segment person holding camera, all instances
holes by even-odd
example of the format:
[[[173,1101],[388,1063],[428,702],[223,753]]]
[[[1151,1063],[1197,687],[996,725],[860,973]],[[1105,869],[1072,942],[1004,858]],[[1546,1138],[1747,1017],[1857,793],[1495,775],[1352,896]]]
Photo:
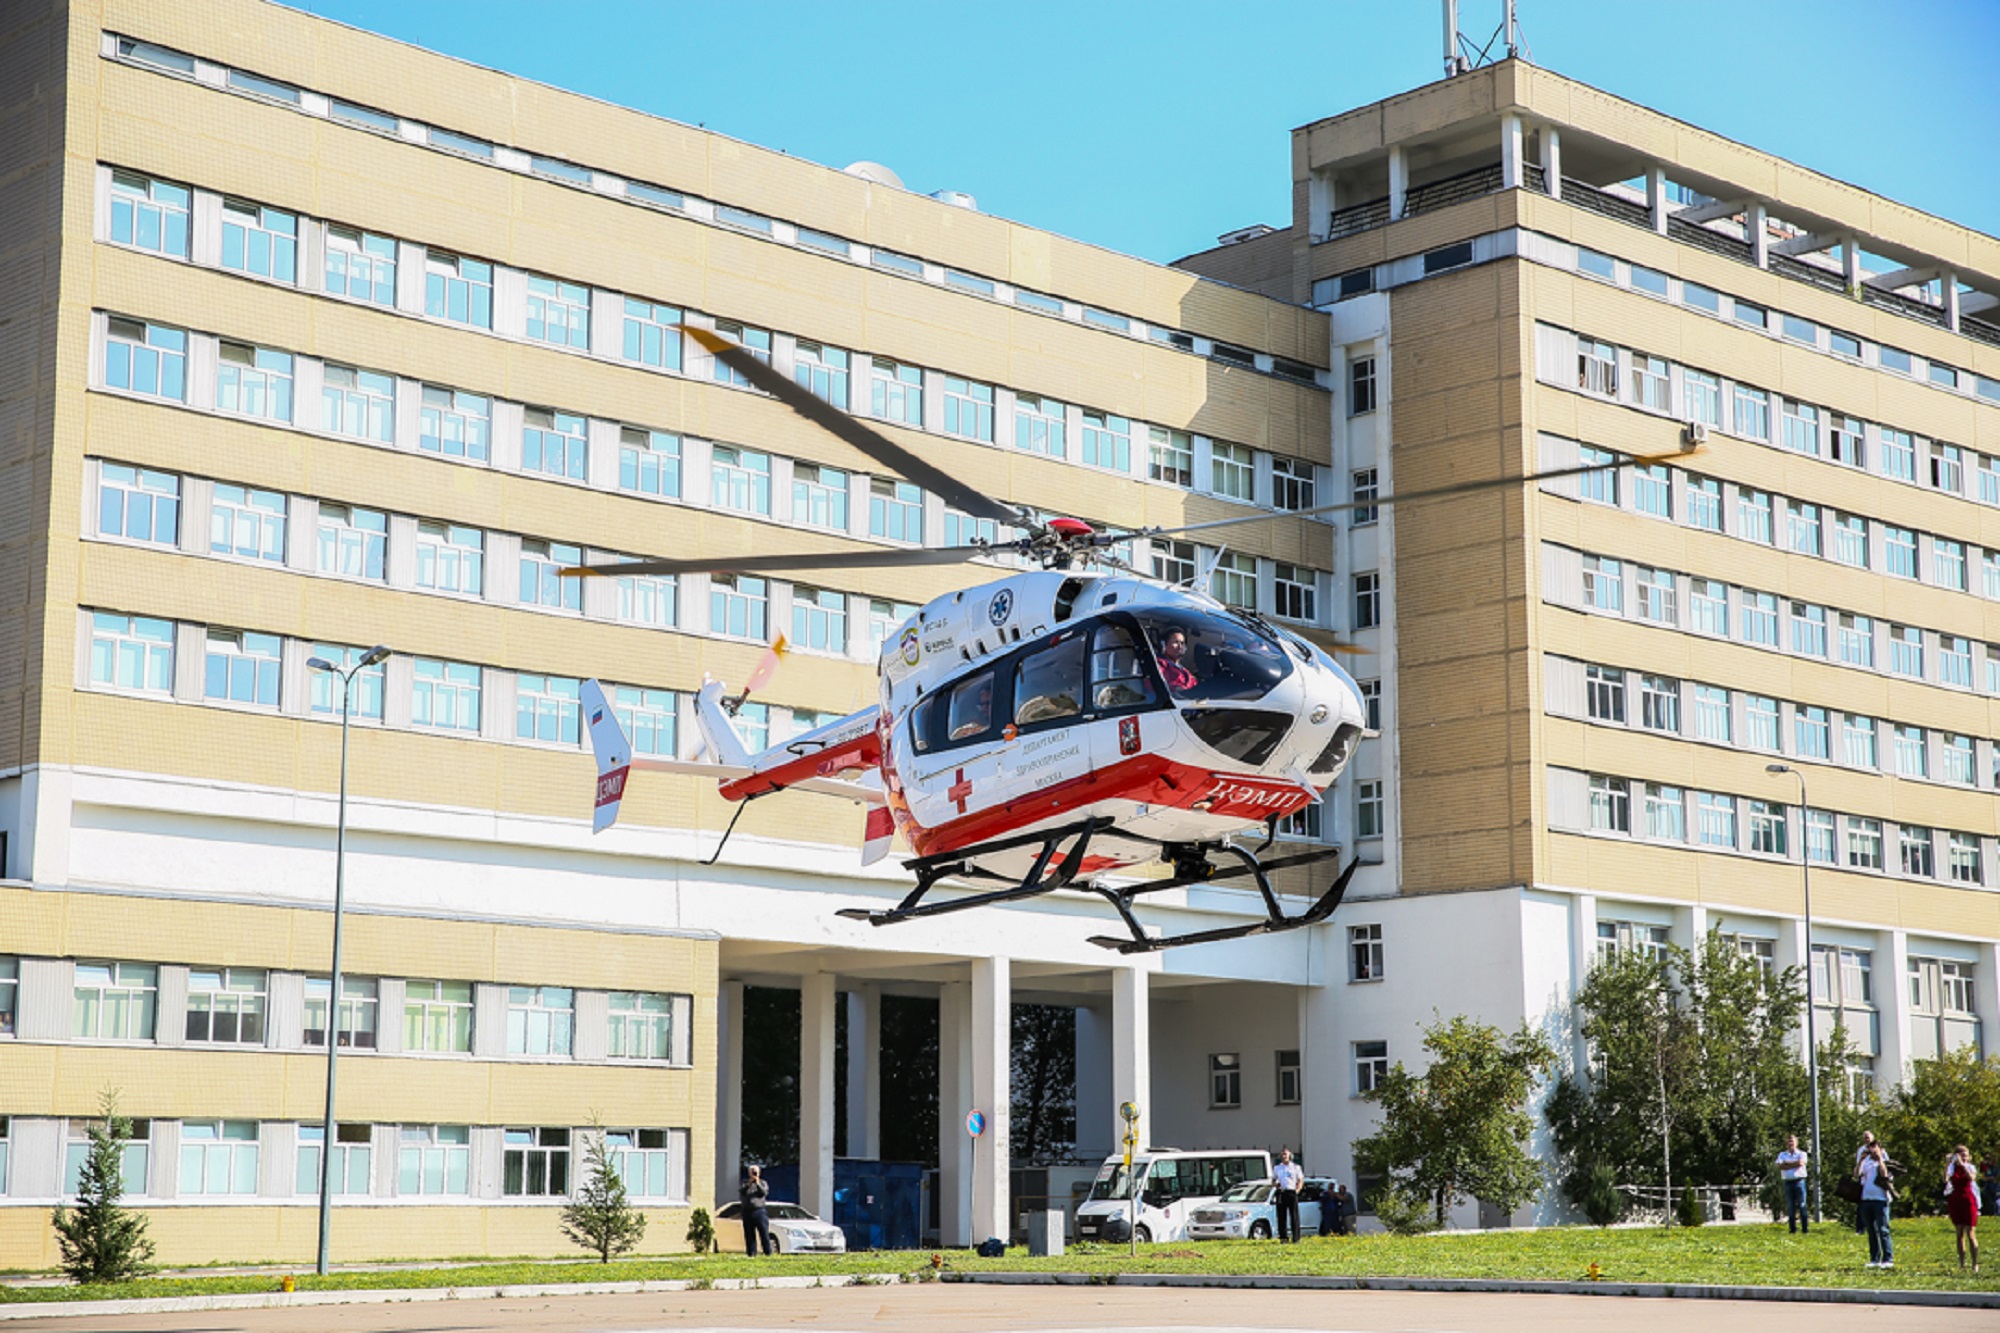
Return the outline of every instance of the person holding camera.
[[[1890,1163],[1880,1143],[1871,1139],[1865,1146],[1855,1173],[1860,1185],[1861,1196],[1858,1204],[1859,1224],[1868,1241],[1870,1268],[1894,1268],[1893,1247],[1889,1222],[1889,1207],[1895,1196]]]

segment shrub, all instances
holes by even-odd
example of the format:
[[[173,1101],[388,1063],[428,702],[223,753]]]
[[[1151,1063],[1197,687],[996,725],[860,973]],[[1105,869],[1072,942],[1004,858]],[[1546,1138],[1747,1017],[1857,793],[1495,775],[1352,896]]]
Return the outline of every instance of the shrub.
[[[1705,1201],[1699,1191],[1693,1185],[1684,1186],[1677,1205],[1675,1220],[1677,1224],[1686,1227],[1697,1227],[1705,1224],[1707,1217]]]
[[[586,1181],[560,1215],[563,1233],[579,1245],[598,1254],[602,1263],[635,1247],[644,1234],[648,1220],[629,1203],[623,1182],[611,1164],[601,1130],[586,1137]]]
[[[102,1122],[88,1127],[89,1145],[81,1173],[75,1210],[58,1205],[52,1214],[64,1272],[77,1284],[118,1282],[150,1273],[154,1244],[145,1236],[147,1219],[121,1206],[123,1147],[130,1138],[131,1122],[118,1114],[116,1093],[107,1092],[101,1097]]]
[[[1438,1228],[1432,1201],[1425,1196],[1412,1193],[1391,1183],[1379,1189],[1371,1199],[1377,1218],[1391,1234],[1402,1236],[1422,1234]]]
[[[1622,1219],[1626,1209],[1626,1199],[1617,1186],[1616,1172],[1609,1165],[1599,1162],[1580,1172],[1568,1182],[1566,1192],[1592,1225],[1606,1227]]]
[[[695,1254],[705,1254],[719,1248],[712,1220],[706,1209],[697,1207],[691,1213],[685,1239]]]

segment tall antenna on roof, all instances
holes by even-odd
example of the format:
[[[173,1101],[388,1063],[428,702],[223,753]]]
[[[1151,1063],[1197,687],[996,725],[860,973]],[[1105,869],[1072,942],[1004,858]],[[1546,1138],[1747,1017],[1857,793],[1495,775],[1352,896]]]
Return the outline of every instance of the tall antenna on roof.
[[[1458,0],[1443,0],[1444,76],[1450,78],[1502,59],[1532,58],[1521,33],[1516,0],[1503,0],[1503,15],[1500,25],[1480,44],[1460,30]],[[1505,53],[1496,55],[1496,48]]]

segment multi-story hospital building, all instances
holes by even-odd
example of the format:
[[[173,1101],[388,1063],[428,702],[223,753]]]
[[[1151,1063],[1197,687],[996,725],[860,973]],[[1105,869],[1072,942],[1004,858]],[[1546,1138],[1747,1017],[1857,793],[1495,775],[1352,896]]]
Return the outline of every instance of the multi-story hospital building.
[[[1810,964],[1820,1004],[1844,1009],[1876,1082],[1999,1024],[2000,332],[2000,242],[1512,60],[1294,131],[1294,219],[1163,267],[979,213],[968,195],[907,191],[882,167],[837,170],[453,60],[257,0],[13,7],[0,53],[0,695],[0,1268],[52,1263],[48,1223],[105,1089],[138,1124],[125,1175],[167,1261],[309,1255],[321,1154],[334,1153],[336,1258],[561,1251],[555,1212],[600,1131],[666,1249],[692,1209],[732,1198],[741,1142],[745,985],[801,991],[801,1202],[830,1212],[834,1156],[880,1155],[879,1012],[884,994],[938,1000],[942,1239],[1005,1233],[1009,1004],[1077,1007],[1079,1151],[1108,1151],[1130,1098],[1152,1143],[1302,1148],[1313,1169],[1346,1176],[1373,1080],[1439,1011],[1567,1031],[1568,993],[1599,954],[1724,930],[1776,965]],[[883,930],[833,915],[901,895],[894,861],[862,871],[855,808],[808,794],[755,804],[710,865],[732,808],[695,776],[636,780],[617,828],[594,838],[577,689],[600,677],[640,751],[694,758],[691,694],[706,674],[738,684],[780,630],[796,650],[739,722],[753,748],[873,701],[877,645],[924,600],[1005,568],[847,572],[822,584],[740,576],[559,580],[582,559],[955,542],[993,534],[731,378],[678,329],[712,327],[991,494],[1038,511],[1136,527],[1247,514],[1213,575],[1220,598],[1349,642],[1378,727],[1333,793],[1281,832],[1371,862],[1330,924],[1130,960],[1092,946],[1103,904],[1073,893]],[[1328,517],[1299,510],[1699,441],[1673,464]],[[351,664],[377,643],[393,655],[353,677],[343,994],[329,986],[341,695],[309,657]],[[1141,910],[1175,932],[1260,917],[1254,892],[1213,886]],[[1181,578],[1214,552],[1140,539],[1132,557]],[[326,1042],[344,1052],[332,1133],[321,1110]],[[961,1122],[976,1107],[994,1122],[975,1159]],[[1807,869],[1816,897],[1810,956],[1800,906]]]

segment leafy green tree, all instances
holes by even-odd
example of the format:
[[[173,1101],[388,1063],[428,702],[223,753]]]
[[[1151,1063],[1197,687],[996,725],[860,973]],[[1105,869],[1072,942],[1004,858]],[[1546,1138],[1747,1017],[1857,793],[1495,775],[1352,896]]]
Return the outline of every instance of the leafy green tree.
[[[131,1136],[132,1122],[119,1114],[116,1093],[107,1091],[100,1098],[102,1121],[88,1127],[89,1142],[80,1177],[76,1209],[57,1205],[52,1218],[64,1271],[75,1283],[113,1283],[149,1273],[155,1245],[146,1237],[147,1219],[120,1204],[124,1189],[122,1175],[124,1148]]]
[[[1384,1174],[1396,1192],[1417,1194],[1431,1202],[1436,1224],[1442,1226],[1452,1205],[1474,1197],[1508,1213],[1535,1197],[1544,1182],[1541,1166],[1527,1148],[1534,1121],[1525,1106],[1532,1091],[1556,1066],[1556,1053],[1545,1038],[1524,1027],[1511,1036],[1461,1015],[1431,1025],[1422,1042],[1431,1059],[1421,1074],[1411,1074],[1399,1061],[1368,1096],[1383,1108],[1379,1131],[1352,1144],[1358,1171]]]
[[[595,1127],[595,1132],[585,1135],[586,1161],[584,1182],[561,1213],[561,1229],[573,1242],[598,1254],[603,1263],[634,1248],[644,1236],[647,1224],[645,1216],[629,1202],[624,1184],[611,1162],[601,1127]]]
[[[1904,1164],[1911,1187],[1898,1190],[1898,1209],[1920,1214],[1943,1213],[1942,1182],[1945,1157],[1959,1142],[1973,1143],[1976,1163],[1980,1136],[1991,1134],[2000,1121],[2000,1058],[1981,1058],[1972,1047],[1962,1047],[1937,1058],[1913,1062],[1911,1080],[1889,1093],[1883,1101],[1874,1128],[1894,1159]]]

